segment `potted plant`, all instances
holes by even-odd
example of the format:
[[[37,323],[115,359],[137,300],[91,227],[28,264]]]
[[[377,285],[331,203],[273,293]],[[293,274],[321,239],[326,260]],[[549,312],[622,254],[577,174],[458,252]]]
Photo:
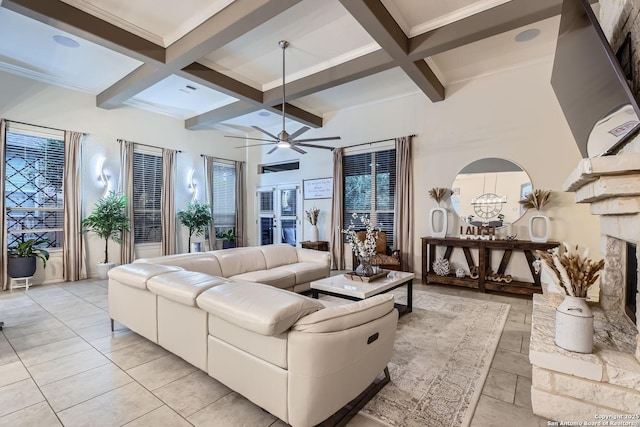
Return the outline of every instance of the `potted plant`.
[[[189,232],[188,242],[189,252],[192,252],[192,245],[191,240],[193,235],[198,236],[204,234],[206,228],[213,220],[209,205],[200,203],[196,201],[195,202],[187,204],[187,208],[178,212],[177,217],[181,224],[188,228]],[[195,248],[194,252],[200,252],[201,241],[194,244]]]
[[[109,262],[108,251],[108,244],[110,239],[117,243],[121,243],[121,232],[130,230],[130,220],[125,213],[126,201],[126,197],[120,193],[110,192],[107,196],[98,200],[92,213],[82,221],[83,232],[92,232],[105,241],[105,253],[104,262],[98,264],[98,274],[101,279],[106,279],[108,271],[115,266],[115,263]]]
[[[216,238],[224,239],[223,244],[223,249],[234,248],[238,245],[236,244],[237,236],[233,229],[228,229],[225,233],[220,232],[216,234]]]
[[[16,246],[8,248],[8,257],[7,274],[13,278],[20,278],[33,276],[36,270],[36,258],[42,259],[43,264],[43,268],[46,267],[46,262],[49,258],[48,251],[40,247],[41,244],[48,243],[47,239],[25,239],[23,234],[22,239]]]

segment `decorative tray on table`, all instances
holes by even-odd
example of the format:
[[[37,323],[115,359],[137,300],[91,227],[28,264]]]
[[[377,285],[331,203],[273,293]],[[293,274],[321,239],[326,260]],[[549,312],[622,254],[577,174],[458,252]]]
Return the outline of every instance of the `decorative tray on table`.
[[[379,273],[375,274],[371,276],[362,276],[358,275],[355,271],[346,273],[344,273],[344,276],[349,279],[355,281],[366,282],[370,282],[386,276],[389,272],[385,270],[383,270]]]

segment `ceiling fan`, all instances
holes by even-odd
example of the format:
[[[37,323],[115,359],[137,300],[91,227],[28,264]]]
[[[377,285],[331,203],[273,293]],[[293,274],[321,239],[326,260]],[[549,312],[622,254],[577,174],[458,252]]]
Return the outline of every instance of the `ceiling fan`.
[[[237,147],[235,148],[241,148],[261,146],[275,144],[275,146],[266,154],[271,154],[279,148],[289,148],[301,154],[307,153],[299,147],[304,147],[333,150],[333,147],[319,145],[309,144],[309,142],[334,140],[340,140],[340,136],[334,137],[300,139],[296,139],[311,128],[304,126],[296,131],[292,134],[287,133],[285,126],[285,103],[286,99],[285,84],[285,49],[290,45],[285,39],[278,43],[282,51],[282,89],[283,93],[282,102],[282,130],[277,136],[270,133],[257,126],[251,126],[255,129],[269,136],[271,139],[248,138],[235,136],[227,136],[225,137],[261,141],[266,143],[260,144]]]

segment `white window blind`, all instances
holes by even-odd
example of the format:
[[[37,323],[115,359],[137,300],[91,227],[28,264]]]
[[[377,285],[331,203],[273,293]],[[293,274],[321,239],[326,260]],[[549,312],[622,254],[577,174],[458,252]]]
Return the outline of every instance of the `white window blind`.
[[[133,180],[134,194],[133,200],[134,214],[134,243],[157,243],[161,242],[162,235],[161,231],[162,175],[162,154],[136,150],[134,153],[133,170],[134,174]]]
[[[63,222],[64,133],[31,127],[27,125],[10,125],[6,133],[5,171],[5,200],[7,216],[8,247],[12,247],[27,239],[44,239],[48,241],[38,246],[53,248],[63,247]]]
[[[225,232],[230,229],[235,229],[236,209],[236,178],[235,165],[215,162],[213,166],[213,215],[216,234]]]
[[[351,222],[353,213],[368,217],[383,231],[387,233],[387,244],[392,248],[394,243],[393,231],[396,170],[395,169],[395,149],[389,150],[361,153],[344,156],[343,160],[344,174],[344,226],[348,227]],[[364,228],[359,220],[353,220],[356,229]]]

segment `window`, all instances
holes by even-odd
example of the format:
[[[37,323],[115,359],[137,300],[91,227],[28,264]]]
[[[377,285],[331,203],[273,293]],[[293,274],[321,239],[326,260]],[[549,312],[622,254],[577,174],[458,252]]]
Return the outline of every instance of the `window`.
[[[64,136],[62,132],[42,133],[41,128],[32,132],[31,127],[20,125],[10,125],[6,133],[5,165],[6,169],[5,190],[5,199],[7,214],[8,247],[12,247],[27,239],[45,239],[49,241],[39,246],[51,248],[61,248],[63,243],[63,184],[64,162]]]
[[[162,186],[162,156],[158,153],[135,151],[133,162],[133,197],[134,219],[134,244],[147,243],[160,243],[162,238],[161,220]]]
[[[236,176],[235,165],[215,162],[213,166],[213,215],[216,234],[225,232],[231,229],[235,230],[236,212]]]
[[[258,173],[261,174],[281,172],[284,171],[299,170],[299,161],[293,161],[291,162],[282,163],[274,164],[264,164],[258,166]]]
[[[395,162],[395,150],[380,151],[363,153],[345,156],[343,161],[344,171],[344,226],[347,227],[351,222],[353,212],[360,216],[367,216],[387,234],[387,244],[393,248],[394,240],[393,234],[394,216],[395,184],[396,177]],[[358,219],[354,221],[356,228],[362,228]]]

